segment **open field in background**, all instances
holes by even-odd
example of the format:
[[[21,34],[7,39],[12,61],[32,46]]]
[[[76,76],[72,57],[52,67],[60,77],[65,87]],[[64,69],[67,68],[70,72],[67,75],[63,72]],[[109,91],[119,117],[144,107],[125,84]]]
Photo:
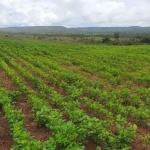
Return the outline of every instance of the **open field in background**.
[[[125,37],[121,35],[121,33],[119,33],[120,35],[120,38],[118,39],[114,38],[114,33],[110,33],[106,34],[107,33],[101,34],[102,33],[93,34],[85,33],[67,34],[62,34],[62,35],[57,33],[51,34],[38,34],[14,33],[0,33],[0,38],[3,39],[9,40],[13,39],[18,40],[36,40],[48,42],[57,43],[74,44],[78,44],[95,45],[140,45],[147,44],[147,42],[141,42],[142,38],[143,37],[147,35],[140,35],[139,37],[135,35],[134,37],[126,36]],[[141,41],[140,39],[141,37]]]
[[[13,150],[93,150],[146,150],[150,150],[150,61],[150,46],[109,46],[99,45],[69,44],[52,43],[39,41],[4,40],[0,40],[0,130],[0,149]]]
[[[100,45],[104,44],[111,45],[139,45],[150,44],[150,27],[140,27],[136,26],[126,27],[94,27],[72,28],[68,28],[61,26],[30,26],[28,27],[16,27],[4,28],[0,28],[0,38],[10,39],[23,40],[21,39],[30,40],[39,40],[53,42],[58,43],[78,43],[94,45]]]

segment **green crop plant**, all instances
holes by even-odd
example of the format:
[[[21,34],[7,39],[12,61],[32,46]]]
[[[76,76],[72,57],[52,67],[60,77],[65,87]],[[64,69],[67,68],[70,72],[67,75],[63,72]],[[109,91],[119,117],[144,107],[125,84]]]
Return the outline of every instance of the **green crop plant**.
[[[5,90],[0,89],[0,102],[1,112],[4,111],[14,142],[12,149],[17,150],[23,149],[32,150],[79,150],[88,149],[88,144],[91,143],[98,149],[115,150],[123,150],[136,149],[138,145],[136,140],[140,134],[139,130],[147,132],[150,126],[149,110],[150,106],[150,101],[149,74],[150,70],[149,63],[150,57],[149,52],[150,46],[146,45],[124,46],[69,44],[52,43],[45,41],[36,41],[32,40],[18,41],[6,39],[4,40],[1,39],[0,46],[0,66],[2,73],[8,80],[4,80],[0,75],[0,84]],[[22,102],[27,103],[28,109],[31,109],[31,116],[38,128],[44,128],[50,131],[51,135],[47,140],[42,142],[31,136],[24,125],[24,117],[27,111],[20,111],[15,108],[21,106]],[[145,150],[149,145],[149,134],[146,133],[141,141],[140,146],[145,144]],[[15,89],[9,92],[6,90],[8,85],[12,86],[15,85]]]
[[[143,145],[144,149],[147,149],[150,145],[150,133],[147,134],[143,136],[141,136],[141,140],[143,141]]]

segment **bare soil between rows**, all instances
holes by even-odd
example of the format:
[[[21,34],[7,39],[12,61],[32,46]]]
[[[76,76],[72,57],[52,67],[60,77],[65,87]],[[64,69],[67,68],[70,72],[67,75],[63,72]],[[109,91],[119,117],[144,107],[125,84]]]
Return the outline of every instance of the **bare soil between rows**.
[[[47,128],[43,127],[38,127],[36,122],[34,120],[33,122],[31,108],[27,103],[27,97],[21,97],[19,101],[16,103],[15,108],[16,110],[21,109],[23,114],[25,115],[24,122],[24,126],[31,135],[33,137],[38,140],[42,141],[46,141],[51,135],[49,130]],[[10,133],[10,128],[9,130],[7,119],[5,116],[4,112],[1,110],[0,111],[0,150],[10,150],[14,143],[13,139]],[[15,90],[16,88],[12,81],[9,77],[6,72],[1,69],[0,70],[0,83],[2,87],[10,91]],[[144,149],[143,147],[143,143],[137,137],[134,142],[129,146],[131,146],[133,150],[150,150],[150,146]],[[99,145],[90,139],[85,145],[85,150],[96,150],[96,147]],[[146,135],[148,131],[143,128],[138,127],[137,134],[138,135]],[[90,116],[96,116],[87,108],[83,108],[85,107],[81,108]],[[59,92],[61,94],[66,96],[66,94],[64,94],[62,89],[58,89],[57,92]],[[28,85],[31,89],[36,90],[31,86],[33,86],[32,83],[31,85]]]
[[[4,111],[3,113],[1,109],[0,114],[0,150],[10,150],[10,149],[13,145],[14,143],[13,138],[10,133],[10,131],[7,120],[5,116]]]

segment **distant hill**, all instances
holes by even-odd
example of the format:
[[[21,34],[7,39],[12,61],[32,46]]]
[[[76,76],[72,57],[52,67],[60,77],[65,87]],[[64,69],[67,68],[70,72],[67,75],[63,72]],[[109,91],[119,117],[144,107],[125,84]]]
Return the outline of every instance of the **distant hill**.
[[[133,26],[129,27],[93,27],[77,28],[71,28],[71,30],[79,32],[92,32],[96,33],[94,32],[101,33],[106,33],[119,32],[123,32],[130,33],[128,32],[145,33],[150,32],[150,27],[142,27],[136,26]]]
[[[33,34],[72,34],[76,33],[80,34],[91,33],[111,33],[115,32],[130,33],[150,33],[150,27],[141,27],[137,26],[125,27],[86,27],[72,28],[68,28],[61,26],[31,26],[27,27],[14,27],[4,28],[0,28],[0,32],[7,33],[16,33]]]
[[[37,34],[35,33],[40,34],[48,34],[52,32],[59,32],[57,33],[64,31],[64,32],[68,29],[62,26],[28,26],[30,27],[26,26],[28,27],[14,27],[4,28],[0,28],[0,32],[4,32],[15,33],[26,33]]]

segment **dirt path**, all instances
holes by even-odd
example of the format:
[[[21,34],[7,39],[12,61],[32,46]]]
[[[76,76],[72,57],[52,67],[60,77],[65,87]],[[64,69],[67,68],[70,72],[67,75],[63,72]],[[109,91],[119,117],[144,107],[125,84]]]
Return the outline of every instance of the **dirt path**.
[[[46,141],[51,136],[50,133],[49,129],[48,129],[45,127],[38,127],[36,122],[34,120],[33,122],[31,108],[28,106],[27,101],[27,97],[21,97],[21,99],[16,103],[15,108],[15,109],[19,110],[17,109],[21,109],[23,114],[25,115],[24,120],[24,126],[27,130],[27,131],[31,133],[29,134],[37,140],[44,141]]]
[[[11,91],[16,89],[16,87],[5,71],[0,68],[0,85],[7,90]]]
[[[1,109],[0,112],[0,150],[10,150],[10,149],[14,143],[13,138],[10,133],[10,131],[8,125],[7,118],[6,118],[4,113]],[[12,81],[9,77],[5,71],[0,68],[0,86],[1,86],[5,89],[11,91],[16,89],[16,87],[13,83]]]
[[[4,113],[1,111],[0,112],[0,150],[10,150],[10,149],[12,146],[14,142],[13,143],[13,139],[11,135],[10,134],[10,130],[9,129],[7,120]]]

